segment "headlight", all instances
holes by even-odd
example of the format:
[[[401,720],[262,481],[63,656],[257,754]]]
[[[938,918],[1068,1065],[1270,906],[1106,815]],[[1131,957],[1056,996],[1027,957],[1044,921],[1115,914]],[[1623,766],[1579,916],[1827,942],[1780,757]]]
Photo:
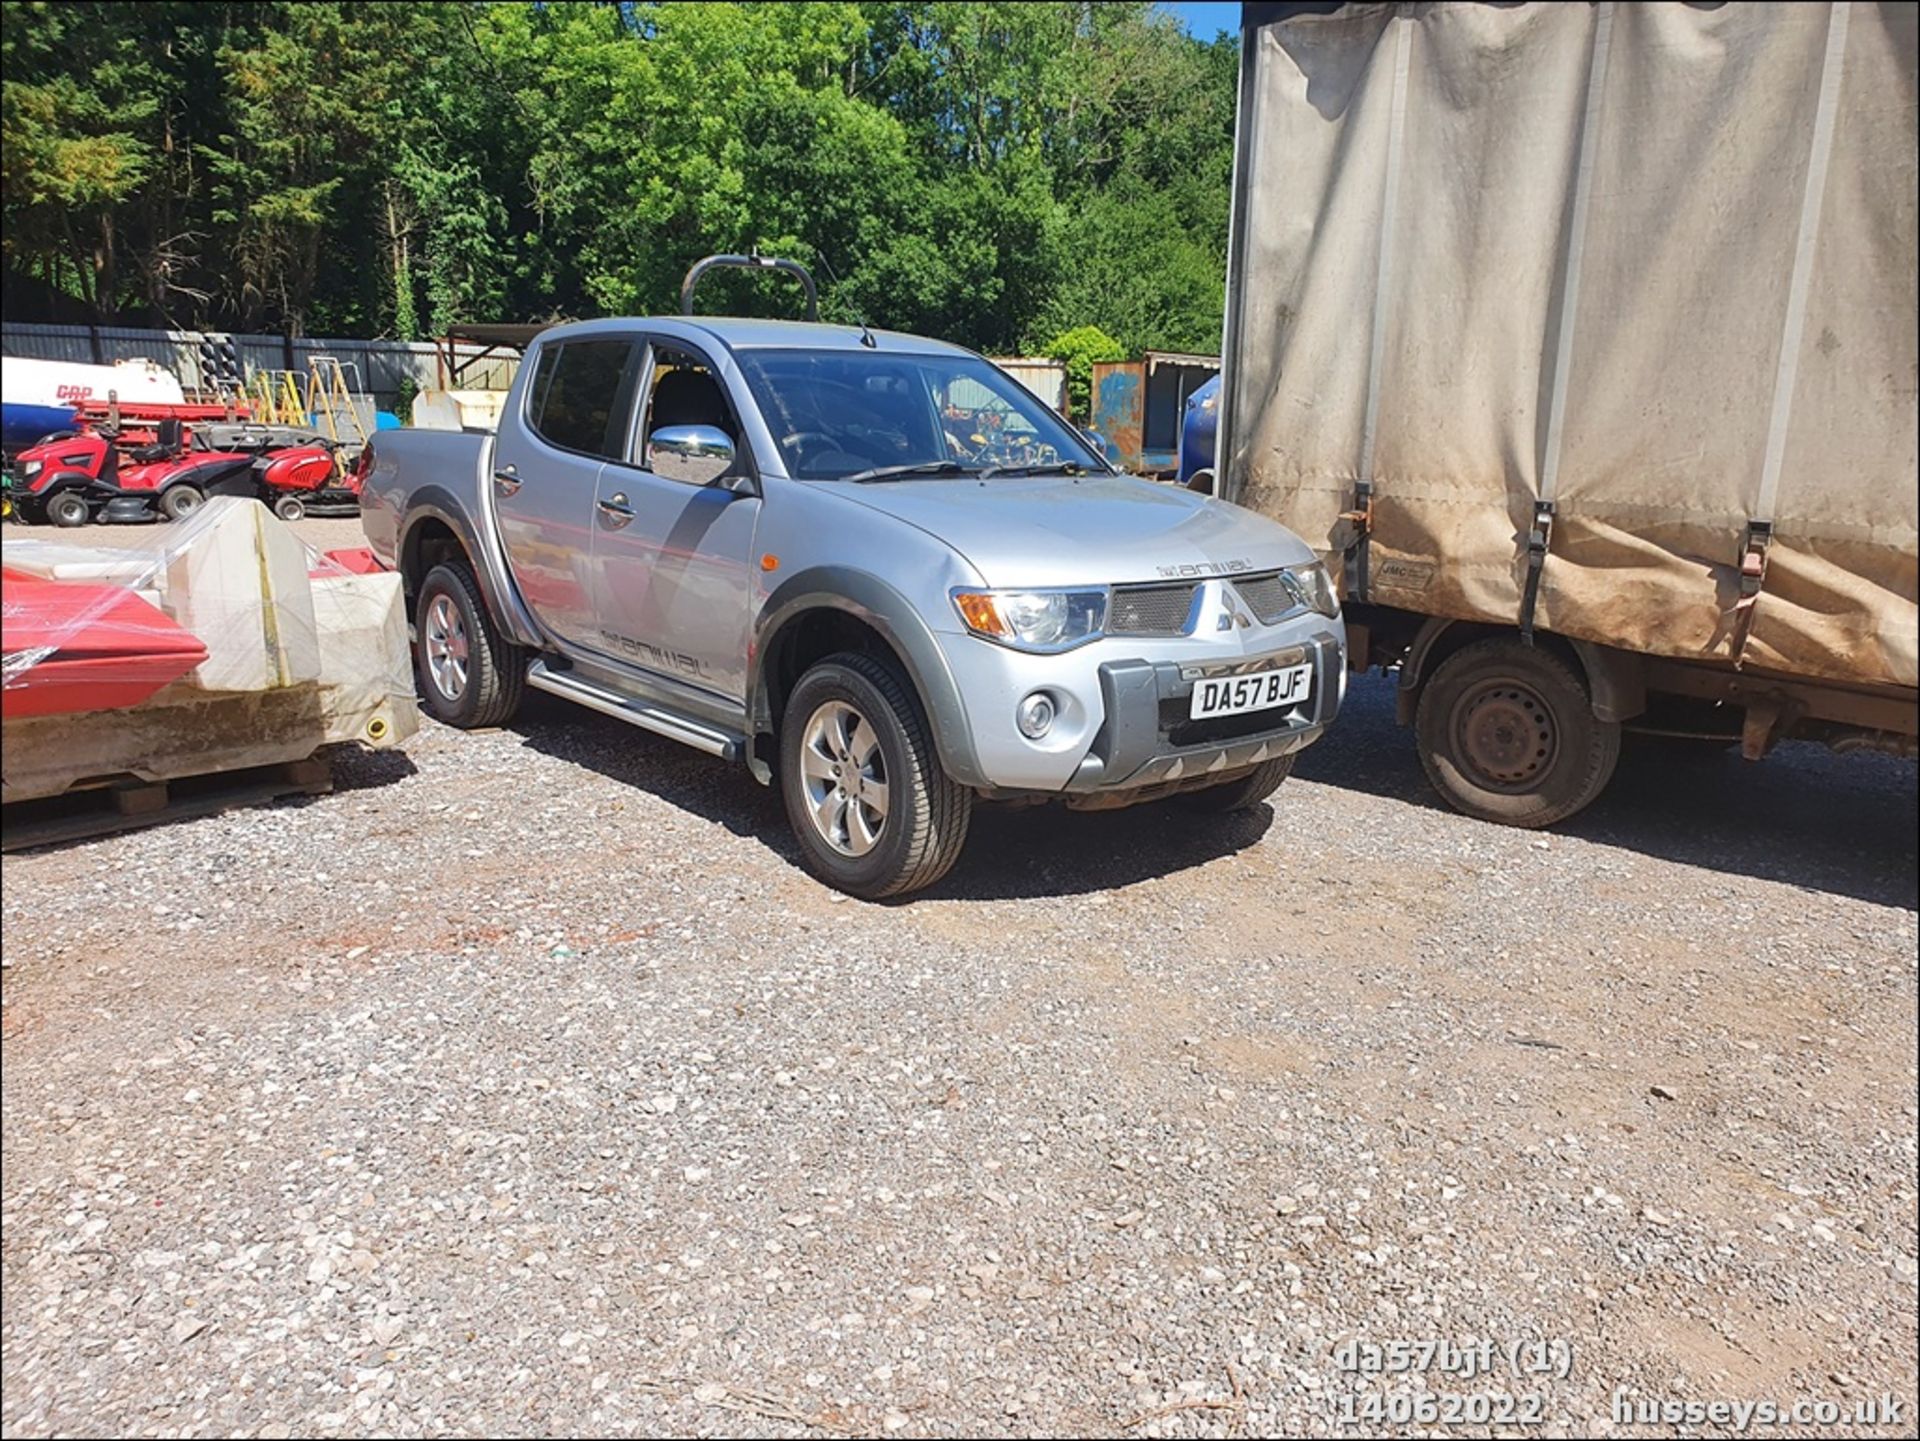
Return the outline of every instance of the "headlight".
[[[956,590],[952,593],[953,604],[969,630],[976,634],[1016,648],[1040,651],[1064,650],[1097,637],[1104,626],[1109,593],[1101,588],[1081,590],[970,591]]]
[[[24,462],[21,468],[21,475],[23,479],[31,479],[39,473],[43,467],[43,462],[38,460]]]
[[[1298,603],[1328,617],[1339,615],[1340,603],[1330,576],[1325,566],[1317,562],[1308,565],[1290,568],[1282,572],[1283,583]]]

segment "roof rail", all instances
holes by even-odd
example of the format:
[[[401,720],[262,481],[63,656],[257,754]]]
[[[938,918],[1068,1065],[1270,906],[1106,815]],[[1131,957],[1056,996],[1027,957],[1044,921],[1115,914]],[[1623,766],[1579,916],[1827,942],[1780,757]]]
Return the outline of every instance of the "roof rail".
[[[790,275],[797,279],[804,289],[807,302],[807,321],[819,321],[815,281],[805,266],[795,260],[760,255],[754,252],[745,255],[735,254],[711,255],[695,263],[688,271],[681,287],[681,314],[692,317],[694,292],[699,280],[711,270],[726,267],[776,270]]]

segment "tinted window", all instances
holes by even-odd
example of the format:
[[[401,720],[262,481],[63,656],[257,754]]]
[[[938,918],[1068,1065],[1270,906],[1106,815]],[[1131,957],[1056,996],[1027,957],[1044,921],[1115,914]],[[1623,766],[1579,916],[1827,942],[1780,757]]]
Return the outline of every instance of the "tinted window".
[[[623,340],[592,340],[561,343],[544,349],[534,378],[532,424],[537,433],[552,444],[566,449],[612,459],[620,459],[631,396],[634,344]]]

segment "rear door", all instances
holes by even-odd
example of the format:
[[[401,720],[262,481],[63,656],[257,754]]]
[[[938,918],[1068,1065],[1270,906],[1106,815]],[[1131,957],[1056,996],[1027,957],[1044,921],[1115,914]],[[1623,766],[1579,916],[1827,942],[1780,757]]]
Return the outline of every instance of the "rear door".
[[[753,546],[761,499],[721,483],[698,486],[662,477],[646,466],[646,440],[653,429],[673,424],[711,424],[731,436],[737,453],[733,475],[751,475],[750,459],[734,407],[707,356],[681,341],[660,339],[652,344],[637,416],[623,457],[601,467],[593,546],[603,647],[634,663],[736,701],[745,697],[748,621],[754,562]],[[668,378],[673,397],[663,403],[662,382]]]
[[[497,525],[520,592],[538,622],[560,640],[588,649],[607,649],[596,622],[592,565],[596,488],[607,457],[624,453],[644,348],[637,336],[594,335],[542,344],[529,362],[535,367],[522,404],[501,415],[491,481]]]

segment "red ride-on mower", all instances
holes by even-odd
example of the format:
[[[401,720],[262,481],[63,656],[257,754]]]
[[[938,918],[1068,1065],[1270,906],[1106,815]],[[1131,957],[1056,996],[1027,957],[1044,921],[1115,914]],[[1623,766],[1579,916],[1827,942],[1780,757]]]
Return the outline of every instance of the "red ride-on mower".
[[[112,435],[94,429],[54,436],[19,453],[15,460],[19,481],[14,500],[23,520],[45,520],[62,527],[82,526],[95,519],[137,523],[186,516],[210,494],[256,495],[259,490],[250,470],[256,457],[252,453],[195,451],[180,420],[169,418],[157,423],[154,443],[121,449]]]
[[[82,526],[95,519],[125,523],[143,523],[186,516],[211,494],[264,499],[288,520],[305,513],[307,495],[346,490],[346,502],[357,506],[358,487],[328,486],[336,465],[331,451],[321,445],[301,445],[263,455],[258,449],[212,451],[200,447],[177,418],[166,418],[157,423],[154,443],[123,448],[112,433],[88,429],[53,436],[18,454],[15,504],[23,521],[46,520],[60,526]]]
[[[306,515],[353,515],[358,513],[361,478],[359,465],[344,470],[334,449],[326,443],[298,446],[265,454],[256,459],[254,468],[263,499],[282,520],[295,521]]]

